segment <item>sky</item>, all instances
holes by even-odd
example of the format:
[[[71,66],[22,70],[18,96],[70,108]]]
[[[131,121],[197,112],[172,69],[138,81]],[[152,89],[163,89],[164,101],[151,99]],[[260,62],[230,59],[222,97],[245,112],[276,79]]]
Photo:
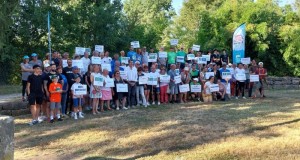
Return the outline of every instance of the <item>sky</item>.
[[[172,0],[172,4],[177,14],[179,15],[180,13],[179,14],[181,7],[182,9],[183,3],[183,1],[185,0]],[[282,6],[286,5],[287,4],[291,4],[295,2],[295,0],[279,0],[279,5]]]

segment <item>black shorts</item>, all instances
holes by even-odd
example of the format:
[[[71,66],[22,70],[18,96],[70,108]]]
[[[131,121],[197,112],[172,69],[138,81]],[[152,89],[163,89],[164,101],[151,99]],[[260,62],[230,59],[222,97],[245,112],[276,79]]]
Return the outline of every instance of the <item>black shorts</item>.
[[[43,101],[43,94],[38,94],[30,93],[29,97],[28,95],[28,100],[30,105],[35,105],[36,104],[41,105]]]

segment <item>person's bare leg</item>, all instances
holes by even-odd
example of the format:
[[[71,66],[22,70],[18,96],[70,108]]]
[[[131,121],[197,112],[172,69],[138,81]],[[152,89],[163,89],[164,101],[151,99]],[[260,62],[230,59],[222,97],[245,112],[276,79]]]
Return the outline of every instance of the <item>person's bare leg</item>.
[[[125,106],[126,108],[125,104],[126,106],[126,97],[123,97],[122,104],[123,109]]]
[[[157,97],[158,102],[160,102],[160,92],[159,94],[158,92]]]
[[[37,120],[37,114],[38,116],[37,112],[36,105],[31,105],[30,110],[31,110],[32,118],[33,120]]]
[[[104,100],[101,100],[100,105],[101,103],[101,112],[105,111],[104,110],[103,106],[104,108]]]
[[[110,104],[110,100],[107,100],[107,107],[110,111],[111,109]]]

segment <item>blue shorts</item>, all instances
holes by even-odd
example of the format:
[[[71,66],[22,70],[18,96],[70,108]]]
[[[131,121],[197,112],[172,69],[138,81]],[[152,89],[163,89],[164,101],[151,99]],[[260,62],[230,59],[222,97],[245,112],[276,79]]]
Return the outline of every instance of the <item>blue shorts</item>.
[[[81,98],[73,98],[73,107],[76,108],[79,106],[82,106],[83,102],[82,103],[83,99]]]
[[[160,88],[156,86],[150,86],[150,92],[155,93],[160,93]]]

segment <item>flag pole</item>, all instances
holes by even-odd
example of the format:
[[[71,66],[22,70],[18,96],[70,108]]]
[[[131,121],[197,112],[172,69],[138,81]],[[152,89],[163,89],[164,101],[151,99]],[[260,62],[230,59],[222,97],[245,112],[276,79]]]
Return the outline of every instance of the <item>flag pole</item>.
[[[50,26],[50,13],[48,10],[48,19],[47,17],[48,23],[47,22],[48,32],[48,40],[49,54],[49,63],[51,64],[52,59],[51,46],[51,39],[50,35],[51,37]]]

